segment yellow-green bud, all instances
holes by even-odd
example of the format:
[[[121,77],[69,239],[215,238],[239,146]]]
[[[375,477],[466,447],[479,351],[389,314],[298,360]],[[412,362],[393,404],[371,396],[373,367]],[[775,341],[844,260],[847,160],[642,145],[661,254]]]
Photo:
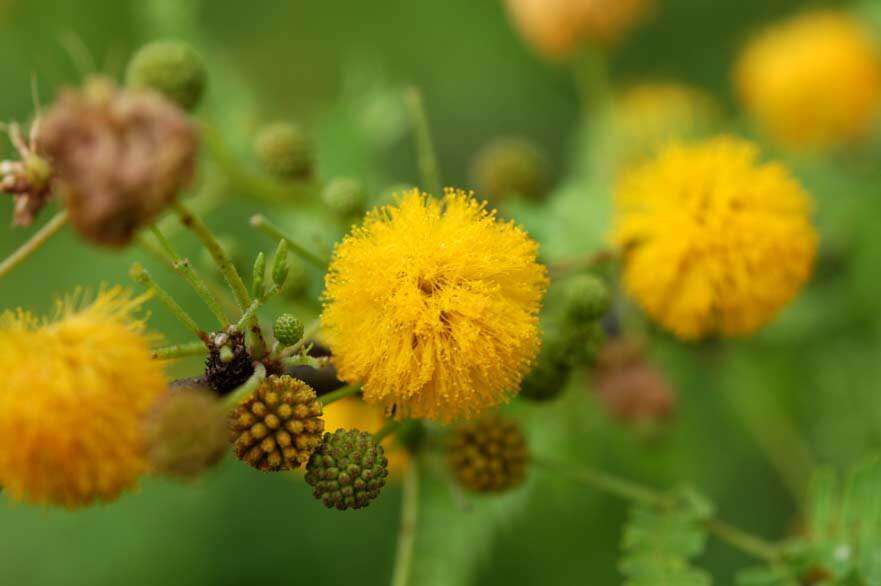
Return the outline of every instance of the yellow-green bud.
[[[278,316],[274,324],[274,334],[277,340],[284,346],[291,346],[298,343],[302,338],[304,334],[304,325],[300,320],[291,314],[286,313]]]
[[[585,322],[599,319],[608,311],[611,301],[610,291],[604,281],[595,275],[583,274],[571,278],[566,284],[565,289],[566,316],[568,320],[576,322]]]
[[[312,150],[310,142],[303,130],[296,126],[285,122],[277,122],[264,127],[258,134],[254,143],[254,150],[257,158],[266,171],[276,176],[286,179],[306,179],[310,177],[313,169]]]
[[[360,182],[356,180],[347,178],[337,178],[328,183],[322,193],[322,199],[325,205],[334,213],[342,217],[347,217],[356,215],[362,212],[365,206],[366,196],[365,190]]]
[[[201,58],[188,44],[177,41],[156,41],[143,46],[133,57],[129,63],[126,74],[126,82],[129,87],[137,89],[149,88],[159,92],[186,110],[192,110],[199,102],[204,92],[207,81],[206,68]]]
[[[529,460],[529,454],[526,440],[518,424],[500,416],[494,416],[464,424],[451,433],[447,447],[447,462],[456,479],[464,488],[476,492],[503,492],[513,489],[524,481]]]
[[[543,153],[530,141],[516,138],[502,138],[489,143],[478,152],[472,165],[472,177],[482,195],[496,200],[511,196],[521,196],[531,198],[539,198],[545,195],[548,188],[548,162]]]

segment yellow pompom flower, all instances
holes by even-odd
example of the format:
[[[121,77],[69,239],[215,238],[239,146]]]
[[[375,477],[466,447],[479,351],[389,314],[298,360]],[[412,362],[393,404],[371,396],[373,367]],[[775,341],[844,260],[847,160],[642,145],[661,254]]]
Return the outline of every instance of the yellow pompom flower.
[[[813,203],[800,185],[781,164],[758,162],[758,149],[751,143],[731,137],[720,137],[694,145],[672,144],[654,159],[624,175],[616,193],[616,217],[613,239],[623,252],[623,282],[626,289],[652,318],[683,339],[692,340],[714,335],[733,336],[749,334],[771,320],[780,309],[797,294],[811,273],[818,240],[810,218]]]
[[[538,312],[548,281],[545,268],[537,262],[538,244],[513,223],[500,221],[483,205],[462,191],[448,190],[441,201],[413,190],[403,196],[398,204],[376,209],[336,248],[326,280],[325,303],[322,321],[339,375],[345,381],[362,384],[366,401],[383,405],[396,417],[426,418],[446,421],[475,415],[502,402],[517,392],[540,347]]]
[[[57,317],[43,321],[24,311],[7,312],[0,316],[0,370],[5,376],[0,391],[0,484],[12,498],[30,503],[74,508],[116,499],[124,490],[132,488],[147,467],[142,420],[156,398],[167,390],[162,365],[151,359],[151,338],[144,333],[145,324],[131,315],[144,299],[134,299],[121,288],[102,291],[93,302],[83,307],[74,299],[59,303]]]
[[[350,397],[334,402],[324,408],[325,431],[331,433],[337,430],[355,429],[374,434],[382,429],[386,422],[383,411],[379,406],[367,403],[355,397]],[[388,471],[392,477],[398,476],[406,470],[410,463],[408,453],[397,441],[393,434],[384,439],[381,444],[388,459]]]
[[[557,59],[572,56],[583,44],[602,45],[613,44],[641,20],[654,5],[654,0],[505,0],[510,18],[521,34],[535,49],[546,57]]]
[[[790,147],[822,148],[855,141],[865,137],[881,111],[881,52],[867,27],[854,17],[844,13],[823,11],[806,13],[784,23],[772,27],[749,44],[739,59],[735,73],[735,79],[740,98],[746,108],[776,141]]]

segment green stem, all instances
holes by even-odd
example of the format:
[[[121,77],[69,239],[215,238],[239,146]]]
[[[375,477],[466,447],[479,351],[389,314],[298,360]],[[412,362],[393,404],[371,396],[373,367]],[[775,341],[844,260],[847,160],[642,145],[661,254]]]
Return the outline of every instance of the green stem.
[[[423,97],[417,88],[408,88],[405,93],[405,100],[410,117],[416,143],[418,163],[424,187],[430,193],[437,196],[442,195],[442,184],[440,176],[439,166],[424,105]]]
[[[377,444],[379,444],[387,437],[395,433],[401,426],[403,422],[398,420],[391,420],[386,422],[382,428],[374,434],[374,439]]]
[[[357,384],[350,384],[319,397],[320,402],[325,406],[327,406],[334,402],[356,394],[361,390],[361,386]]]
[[[286,348],[280,353],[280,357],[283,358],[293,355],[301,351],[301,349],[311,342],[311,338],[317,333],[321,326],[321,322],[320,318],[313,321],[304,331],[302,338],[298,342],[291,346]]]
[[[206,353],[207,349],[203,342],[189,342],[191,343],[178,344],[155,349],[152,352],[152,359],[162,360],[203,355]]]
[[[130,268],[130,275],[133,279],[153,292],[158,298],[171,312],[177,319],[200,339],[205,339],[205,333],[177,302],[154,280],[147,270],[143,268],[144,267],[137,263]]]
[[[620,498],[655,507],[668,507],[671,503],[670,498],[661,492],[646,486],[593,469],[582,467],[573,467],[567,464],[537,457],[534,462],[556,473],[601,491],[611,494]],[[703,523],[707,530],[719,539],[740,550],[761,560],[772,563],[780,560],[779,550],[775,545],[741,530],[723,521],[716,519],[709,519]]]
[[[236,407],[259,387],[265,379],[267,375],[265,365],[258,363],[255,367],[254,372],[248,380],[224,398],[224,406],[228,409],[233,409]]]
[[[230,323],[218,300],[209,290],[206,284],[193,269],[188,259],[184,259],[179,256],[170,243],[157,226],[153,224],[151,231],[165,254],[170,260],[172,268],[180,274],[192,287],[214,315],[220,324],[221,328],[225,329]]]
[[[247,309],[251,302],[250,296],[242,279],[227,253],[219,243],[214,235],[201,219],[193,214],[179,202],[175,202],[174,208],[179,217],[181,224],[193,232],[206,248],[218,267],[231,289],[241,310]]]
[[[242,314],[238,322],[236,323],[235,328],[240,331],[250,322],[256,317],[256,312],[270,299],[279,292],[278,286],[273,286],[259,298],[254,300],[246,310]]]
[[[0,263],[0,278],[5,276],[20,264],[26,260],[37,251],[49,240],[62,229],[67,222],[68,216],[66,211],[60,211],[34,234],[31,238]]]
[[[328,261],[317,254],[310,251],[292,239],[279,228],[273,224],[264,216],[260,214],[256,214],[251,218],[250,222],[253,227],[273,238],[276,240],[283,240],[287,245],[290,250],[305,260],[322,270],[327,270]]]
[[[408,468],[404,478],[401,519],[398,532],[396,557],[393,571],[392,586],[408,586],[411,578],[415,540],[419,514],[419,489],[420,485],[419,470],[419,462],[414,460]]]

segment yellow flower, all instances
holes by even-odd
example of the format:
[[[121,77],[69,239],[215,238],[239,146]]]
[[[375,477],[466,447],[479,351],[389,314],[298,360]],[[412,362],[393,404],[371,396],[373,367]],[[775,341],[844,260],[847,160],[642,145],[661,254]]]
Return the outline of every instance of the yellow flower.
[[[536,261],[538,245],[513,223],[502,222],[465,192],[448,190],[442,202],[413,190],[403,196],[398,204],[377,209],[337,247],[326,279],[325,308],[322,318],[339,376],[345,381],[362,383],[366,401],[385,405],[395,416],[447,420],[476,415],[483,409],[497,405],[516,393],[541,344],[537,316],[547,283],[546,269]]]
[[[774,139],[787,146],[821,148],[857,140],[865,136],[881,110],[881,53],[866,27],[855,18],[844,13],[832,12],[810,12],[771,28],[754,40],[743,52],[735,71],[735,80],[741,100],[749,111]]]
[[[74,299],[59,304],[57,318],[41,321],[25,311],[7,312],[0,317],[0,369],[5,375],[0,395],[0,483],[12,498],[32,503],[77,508],[98,501],[113,501],[123,491],[133,487],[147,466],[141,420],[156,398],[167,389],[161,364],[151,359],[150,338],[144,334],[145,324],[131,316],[143,299],[132,299],[123,289],[116,288],[102,292],[89,306],[78,308]]]
[[[751,143],[731,137],[720,137],[693,146],[672,144],[653,160],[625,175],[616,193],[615,243],[624,249],[623,281],[626,289],[651,317],[683,339],[695,339],[717,334],[732,336],[749,334],[768,322],[799,291],[811,273],[818,239],[810,220],[811,202],[808,195],[781,164],[757,162],[758,150]]]
[[[654,0],[506,0],[508,11],[513,22],[523,36],[537,51],[550,58],[565,58],[575,53],[583,43],[606,45],[614,43],[644,17],[654,4]]]
[[[383,427],[386,422],[382,409],[376,405],[372,405],[354,397],[350,397],[331,404],[324,408],[325,431],[331,433],[340,429],[356,429],[370,433],[376,433]],[[391,476],[398,476],[406,470],[410,463],[408,453],[397,441],[393,435],[385,438],[381,444],[388,459],[388,469]]]
[[[614,100],[614,132],[616,143],[617,166],[622,169],[641,162],[672,140],[697,137],[710,131],[720,117],[720,108],[709,94],[697,88],[675,83],[643,83],[629,88],[619,94]]]

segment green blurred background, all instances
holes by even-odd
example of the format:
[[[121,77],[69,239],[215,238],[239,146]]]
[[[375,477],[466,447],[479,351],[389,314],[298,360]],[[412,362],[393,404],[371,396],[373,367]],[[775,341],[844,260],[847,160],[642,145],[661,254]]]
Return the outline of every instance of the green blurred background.
[[[192,41],[209,61],[211,88],[199,115],[215,124],[244,158],[255,126],[278,117],[302,121],[317,138],[321,175],[357,175],[377,194],[394,184],[417,182],[415,158],[398,98],[400,89],[411,84],[423,89],[446,184],[468,186],[468,162],[481,144],[498,135],[519,134],[537,141],[551,153],[560,187],[547,209],[525,208],[516,213],[556,257],[583,251],[602,241],[608,190],[571,179],[580,129],[579,101],[569,70],[538,60],[511,30],[499,0],[251,0],[248,4],[233,0],[0,0],[0,118],[26,120],[31,114],[31,76],[35,74],[43,102],[50,101],[57,88],[82,78],[69,49],[79,42],[103,70],[119,75],[129,54],[147,40],[171,36]],[[537,447],[662,486],[693,482],[715,501],[722,516],[769,538],[783,537],[798,524],[794,503],[743,419],[744,412],[770,442],[789,441],[775,422],[778,409],[795,422],[817,460],[842,467],[879,448],[881,372],[879,328],[881,240],[876,227],[881,219],[881,169],[876,156],[790,162],[817,199],[824,258],[811,286],[773,325],[748,342],[686,346],[658,334],[651,347],[654,360],[666,370],[679,392],[679,414],[665,434],[648,441],[607,419],[576,379],[564,400],[551,407],[520,407]],[[5,502],[0,503],[0,586],[195,585],[387,584],[390,580],[401,491],[394,485],[368,510],[348,514],[324,510],[300,480],[261,475],[229,457],[220,468],[189,486],[151,479],[116,503],[76,513],[46,511]],[[472,499],[464,508],[441,480],[429,479],[423,491],[426,504],[417,550],[416,585],[495,584],[619,584],[618,546],[627,508],[621,503],[536,470],[525,490],[499,500]],[[648,78],[687,81],[711,91],[731,110],[730,65],[746,36],[761,24],[805,5],[801,0],[661,0],[658,16],[613,54],[612,75],[617,84]],[[49,310],[54,296],[78,287],[127,281],[127,265],[139,259],[204,323],[211,317],[184,287],[137,249],[112,254],[87,246],[67,230],[0,285],[0,306]],[[231,194],[207,221],[249,255],[273,244],[248,228],[248,216],[259,210],[315,245],[330,245],[345,229],[308,210],[266,204]],[[701,561],[723,585],[749,560],[714,541]],[[157,304],[151,323],[174,342],[187,335]],[[0,255],[26,239],[27,229],[0,229]],[[181,233],[174,238],[184,252],[199,256],[192,240]],[[10,225],[10,204],[1,202],[0,226]],[[186,361],[175,368],[192,374],[199,363]],[[320,293],[320,275],[314,274],[313,299]]]

